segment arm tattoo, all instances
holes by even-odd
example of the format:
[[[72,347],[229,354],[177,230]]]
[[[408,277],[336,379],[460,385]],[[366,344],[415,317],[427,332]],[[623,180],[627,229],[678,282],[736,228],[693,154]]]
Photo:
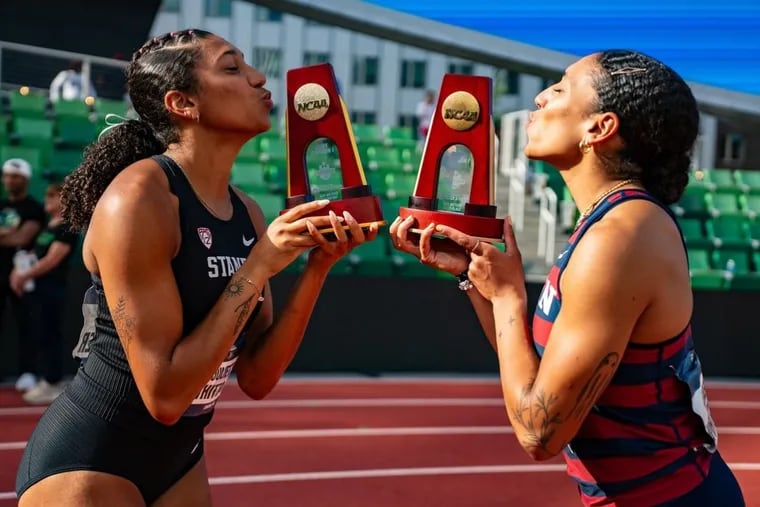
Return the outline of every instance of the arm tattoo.
[[[513,418],[527,432],[522,443],[527,447],[538,448],[548,452],[547,446],[556,431],[557,427],[563,421],[558,412],[553,406],[557,404],[558,398],[555,394],[548,394],[544,391],[532,392],[534,379],[524,387],[521,393],[516,407],[511,409]]]
[[[136,328],[136,319],[133,317],[128,315],[126,311],[126,299],[124,296],[120,296],[116,305],[111,312],[112,320],[115,328],[119,336],[124,342],[125,355],[129,356],[129,346],[134,336]]]
[[[547,447],[558,428],[567,418],[562,418],[557,406],[559,399],[558,395],[541,390],[533,391],[534,378],[523,389],[519,397],[516,407],[510,409],[515,422],[521,426],[526,432],[522,442],[526,447],[537,448],[547,452],[551,452]],[[600,394],[607,385],[617,368],[620,357],[618,353],[612,352],[604,356],[582,388],[571,411],[570,416],[579,419],[583,419]]]
[[[510,316],[509,321],[510,328],[512,326],[516,319],[515,320],[514,316]]]
[[[235,313],[238,314],[236,322],[234,328],[234,335],[238,335],[242,329],[246,322],[250,314],[253,305],[254,295],[248,296],[248,298],[235,308]]]
[[[240,277],[236,279],[231,281],[227,287],[225,288],[224,293],[225,299],[228,299],[232,297],[239,296],[243,291],[243,281]]]
[[[619,354],[615,352],[611,352],[604,357],[597,366],[590,378],[580,391],[572,415],[577,418],[583,418],[592,405],[595,403],[603,389],[605,389],[607,385],[617,368],[620,358]]]

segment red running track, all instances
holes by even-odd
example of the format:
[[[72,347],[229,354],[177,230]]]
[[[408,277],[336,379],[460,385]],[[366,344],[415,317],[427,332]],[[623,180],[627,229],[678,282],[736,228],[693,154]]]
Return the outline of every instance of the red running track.
[[[232,382],[227,386],[207,432],[206,455],[215,506],[230,507],[265,505],[269,507],[384,507],[579,506],[573,483],[565,475],[561,457],[544,463],[531,463],[512,435],[501,400],[500,388],[496,379],[353,379],[309,379],[285,378],[265,401],[249,401]],[[708,383],[710,402],[721,435],[720,450],[739,478],[749,507],[760,506],[760,385]],[[16,505],[13,491],[16,468],[25,442],[43,408],[25,406],[19,395],[7,388],[0,391],[0,507]]]

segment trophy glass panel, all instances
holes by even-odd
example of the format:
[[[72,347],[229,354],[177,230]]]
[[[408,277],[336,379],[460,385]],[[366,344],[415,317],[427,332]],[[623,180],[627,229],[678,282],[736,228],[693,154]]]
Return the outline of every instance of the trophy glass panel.
[[[448,147],[444,152],[441,157],[438,169],[438,185],[437,190],[438,210],[463,213],[470,196],[474,164],[473,155],[469,148],[462,144],[455,144]]]
[[[336,200],[341,198],[341,192],[343,185],[339,152],[335,143],[328,138],[320,137],[310,143],[306,152],[306,165],[311,194],[317,199],[325,199]]]

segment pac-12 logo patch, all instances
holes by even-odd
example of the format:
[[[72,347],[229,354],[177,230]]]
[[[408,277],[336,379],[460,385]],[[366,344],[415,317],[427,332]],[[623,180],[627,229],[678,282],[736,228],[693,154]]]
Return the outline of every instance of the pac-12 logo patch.
[[[212,235],[210,229],[205,227],[199,227],[197,230],[200,239],[203,245],[208,249],[210,249],[212,245]]]

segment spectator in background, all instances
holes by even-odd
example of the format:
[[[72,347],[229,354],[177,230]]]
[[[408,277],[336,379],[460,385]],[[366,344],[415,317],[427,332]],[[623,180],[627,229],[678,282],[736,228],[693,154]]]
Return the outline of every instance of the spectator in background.
[[[436,106],[435,101],[436,95],[434,90],[427,90],[425,94],[424,99],[417,104],[416,112],[416,116],[418,123],[418,129],[417,129],[419,141],[424,144],[432,119]]]
[[[63,375],[62,359],[64,306],[70,259],[78,238],[63,222],[61,210],[61,183],[53,183],[48,186],[45,196],[44,208],[50,217],[46,227],[37,237],[34,248],[34,254],[37,260],[29,270],[23,272],[15,268],[10,275],[10,288],[20,298],[24,293],[24,287],[30,280],[34,280],[34,288],[26,296],[31,320],[29,328],[30,335],[20,337],[24,341],[39,347],[44,359],[41,371],[42,375],[35,387],[25,393],[23,397],[26,402],[34,404],[49,404],[63,391],[59,385]]]
[[[2,324],[6,301],[10,298],[13,313],[17,323],[19,339],[18,354],[18,366],[20,375],[16,383],[16,390],[27,391],[36,385],[37,379],[35,375],[37,350],[31,342],[21,338],[29,336],[29,316],[28,309],[23,301],[23,297],[10,290],[10,274],[14,266],[14,258],[20,250],[23,253],[33,247],[35,239],[44,225],[45,213],[42,205],[27,193],[32,171],[30,164],[25,159],[16,158],[5,161],[2,167],[2,181],[7,195],[0,202],[0,328]],[[23,259],[20,254],[16,259]]]
[[[95,97],[97,96],[95,87],[91,79],[87,82],[89,86],[86,90],[84,78],[82,74],[82,63],[78,61],[70,62],[69,68],[58,73],[51,83],[49,93],[50,102],[56,102],[59,100],[83,100],[88,96]]]

